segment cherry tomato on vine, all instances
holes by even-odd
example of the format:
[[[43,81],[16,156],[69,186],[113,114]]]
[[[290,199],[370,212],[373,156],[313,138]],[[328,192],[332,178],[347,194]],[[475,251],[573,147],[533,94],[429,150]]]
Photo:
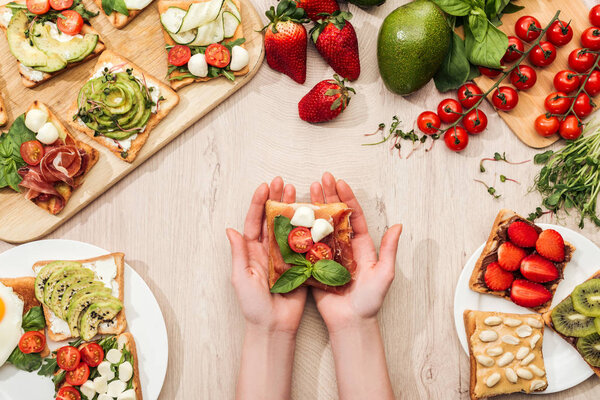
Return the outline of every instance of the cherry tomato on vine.
[[[417,125],[420,130],[425,134],[430,135],[436,134],[441,125],[441,121],[439,117],[436,113],[429,111],[425,111],[420,114],[417,119]]]
[[[573,34],[573,30],[569,23],[559,20],[557,20],[551,24],[546,33],[546,37],[550,42],[556,46],[563,46],[567,44],[572,40]]]
[[[584,89],[589,95],[593,97],[600,93],[600,71],[596,70],[592,71],[587,81],[586,81]]]
[[[574,140],[581,136],[582,128],[576,116],[572,115],[568,115],[560,124],[559,133],[561,137],[567,140]]]
[[[589,20],[591,24],[592,25],[596,27],[600,27],[600,4],[593,7],[592,8],[589,13]]]
[[[520,65],[512,71],[509,75],[510,82],[519,90],[525,90],[529,89],[534,86],[537,80],[537,75],[534,69],[526,65]]]
[[[188,46],[182,45],[174,45],[169,51],[168,56],[168,60],[169,64],[176,66],[182,66],[188,63],[191,57],[191,50]]]
[[[582,47],[587,48],[591,50],[596,51],[600,50],[600,28],[596,27],[589,27],[582,33],[581,38],[581,43]]]
[[[483,93],[477,85],[473,83],[465,83],[458,89],[457,94],[458,100],[464,109],[468,109],[475,105],[479,100]]]
[[[580,86],[580,81],[579,77],[576,72],[569,70],[562,70],[555,75],[553,82],[556,90],[568,94],[576,90]]]
[[[26,2],[26,6],[29,11],[34,14],[41,15],[47,13],[50,9],[50,4],[48,0],[27,0]]]
[[[558,132],[560,125],[559,119],[555,116],[547,117],[544,113],[536,118],[534,125],[536,132],[540,135],[544,137],[548,137],[553,135]]]
[[[479,66],[478,67],[478,68],[482,75],[484,75],[491,78],[499,76],[502,72],[502,70],[498,69],[493,69],[485,67]]]
[[[546,98],[544,104],[547,111],[552,114],[561,115],[566,113],[569,109],[572,103],[573,99],[569,97],[563,92],[555,92],[549,94]]]
[[[441,101],[438,106],[437,113],[440,119],[445,123],[453,123],[459,119],[463,110],[461,104],[457,100],[448,98]]]
[[[557,54],[555,46],[551,43],[547,41],[541,41],[538,45],[533,48],[529,54],[529,60],[534,66],[543,67],[550,65],[556,58]]]
[[[595,105],[591,99],[588,95],[584,93],[580,93],[577,97],[573,106],[573,112],[581,119],[585,118],[591,114],[593,110]]]
[[[475,109],[467,113],[463,119],[462,123],[466,130],[471,134],[478,134],[487,128],[488,121],[487,117],[483,111]]]
[[[517,36],[521,39],[527,42],[531,42],[538,38],[542,30],[540,22],[536,18],[532,16],[524,16],[519,18],[515,25],[515,31]]]
[[[447,147],[451,150],[457,152],[461,151],[467,147],[469,139],[468,133],[462,126],[457,126],[452,128],[448,129],[444,135],[444,140]]]
[[[492,98],[492,102],[495,107],[500,110],[505,111],[509,111],[515,108],[518,103],[519,96],[515,89],[511,87],[507,86],[500,86],[494,93]]]
[[[502,59],[503,62],[509,63],[515,61],[521,57],[524,50],[524,45],[522,41],[518,38],[514,36],[508,36],[508,47],[506,52]]]
[[[574,50],[569,54],[568,59],[568,63],[570,68],[575,71],[582,73],[588,71],[594,65],[597,56],[593,54],[586,52],[583,48],[579,48]]]

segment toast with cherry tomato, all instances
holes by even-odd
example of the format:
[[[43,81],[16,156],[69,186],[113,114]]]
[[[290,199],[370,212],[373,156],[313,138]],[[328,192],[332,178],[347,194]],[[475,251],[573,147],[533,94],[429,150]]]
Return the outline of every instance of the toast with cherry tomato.
[[[286,293],[302,285],[307,285],[331,292],[339,292],[352,282],[356,269],[356,263],[353,257],[351,241],[352,229],[350,222],[351,209],[344,203],[314,204],[297,203],[289,204],[268,200],[265,206],[269,252],[269,285],[273,293]]]
[[[89,19],[96,15],[85,9],[80,0],[21,0],[0,6],[0,27],[6,34],[9,45],[9,49],[18,62],[18,68],[24,87],[33,88],[49,80],[55,76],[73,67],[98,56],[106,47],[99,33],[90,25]]]
[[[2,126],[6,124],[8,120],[8,118],[4,102],[2,95],[0,95],[0,126]]]
[[[246,75],[249,70],[249,57],[244,44],[245,40],[242,21],[241,6],[239,0],[203,0],[190,2],[178,0],[158,0],[158,8],[168,55],[168,72],[167,77],[172,88],[176,90],[195,82],[203,82],[222,76],[234,81],[235,77]]]

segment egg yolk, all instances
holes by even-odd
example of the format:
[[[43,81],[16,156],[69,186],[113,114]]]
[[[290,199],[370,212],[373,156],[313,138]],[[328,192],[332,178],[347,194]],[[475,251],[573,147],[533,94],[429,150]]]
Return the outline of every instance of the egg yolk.
[[[0,320],[1,322],[5,314],[5,304],[2,298],[0,298]]]

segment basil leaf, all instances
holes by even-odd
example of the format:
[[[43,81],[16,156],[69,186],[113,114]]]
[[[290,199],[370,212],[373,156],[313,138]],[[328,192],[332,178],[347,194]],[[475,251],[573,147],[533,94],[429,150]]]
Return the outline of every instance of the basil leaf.
[[[126,6],[124,0],[102,0],[102,8],[106,15],[110,15],[113,11],[129,17],[129,11]]]
[[[471,2],[467,0],[433,0],[434,3],[439,6],[442,10],[448,14],[455,16],[463,16],[468,15],[472,8]]]
[[[45,320],[41,305],[36,307],[33,307],[27,312],[23,318],[22,323],[22,327],[25,332],[32,331],[39,331],[45,329]]]
[[[301,254],[293,252],[288,243],[288,236],[293,228],[289,218],[281,215],[275,217],[274,222],[274,234],[284,261],[289,264],[300,265],[309,267],[310,263]]]
[[[510,14],[515,13],[525,8],[524,6],[517,5],[511,2],[510,2],[502,9],[502,13],[506,14]]]
[[[316,262],[313,267],[312,276],[320,282],[330,286],[340,286],[348,283],[351,279],[351,274],[345,267],[333,260],[322,259]]]
[[[472,64],[470,64],[470,71],[468,76],[466,80],[468,81],[478,77],[482,74],[481,73],[476,65]]]
[[[508,39],[506,35],[495,27],[492,23],[488,21],[487,33],[482,41],[477,41],[470,29],[470,25],[465,25],[465,48],[467,57],[471,63],[491,68],[500,69],[501,67],[500,60],[504,55],[508,47]]]
[[[434,77],[434,81],[437,89],[441,92],[445,92],[460,87],[468,79],[471,70],[469,61],[466,57],[464,41],[454,32],[453,33],[448,52],[442,64]]]
[[[25,354],[17,347],[13,351],[7,360],[8,362],[12,364],[17,368],[28,372],[32,372],[40,368],[42,361],[41,356],[37,353]]]
[[[22,180],[18,173],[18,169],[26,165],[20,154],[20,147],[22,143],[31,140],[35,140],[35,133],[28,129],[25,125],[25,118],[23,114],[14,121],[7,133],[0,135],[0,188],[9,186],[15,191],[20,192],[19,185]]]
[[[295,289],[304,283],[310,276],[310,270],[307,266],[303,265],[296,265],[285,271],[279,278],[275,283],[271,289],[270,288],[271,293],[287,293]]]
[[[58,369],[57,361],[56,358],[50,357],[48,358],[43,359],[43,364],[37,374],[41,376],[52,376]]]
[[[488,26],[488,21],[484,11],[480,9],[476,8],[470,14],[468,18],[469,27],[476,41],[481,42],[484,40],[487,34]]]

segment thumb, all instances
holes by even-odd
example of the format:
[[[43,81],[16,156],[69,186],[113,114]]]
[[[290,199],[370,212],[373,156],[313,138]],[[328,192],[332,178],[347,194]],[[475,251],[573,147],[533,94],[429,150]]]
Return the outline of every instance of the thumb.
[[[382,239],[379,255],[379,262],[381,269],[393,275],[395,268],[395,262],[399,239],[403,228],[401,224],[396,224],[389,228],[385,233]]]
[[[248,253],[247,249],[246,242],[242,235],[234,229],[229,228],[225,231],[231,247],[232,261],[232,280],[235,281],[236,277],[241,276],[244,271],[248,265]]]

